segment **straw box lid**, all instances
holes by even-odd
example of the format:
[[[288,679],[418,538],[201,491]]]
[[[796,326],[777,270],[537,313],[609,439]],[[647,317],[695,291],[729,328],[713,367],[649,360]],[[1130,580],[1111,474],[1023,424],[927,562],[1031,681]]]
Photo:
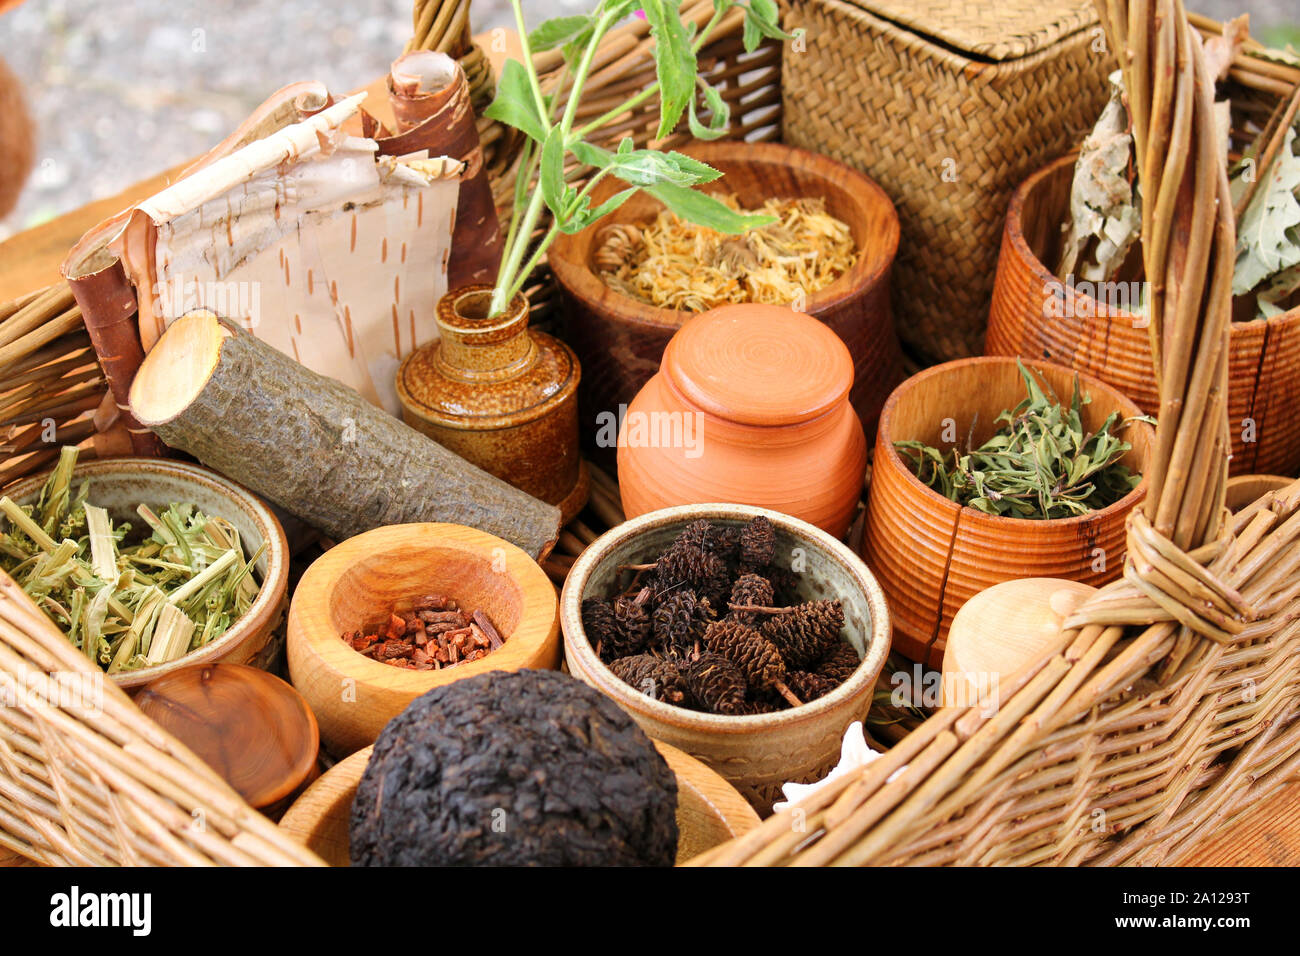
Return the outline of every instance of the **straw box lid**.
[[[994,61],[1014,60],[1049,47],[1066,37],[1099,23],[1092,0],[914,0],[850,0],[854,5],[876,16],[963,53]]]

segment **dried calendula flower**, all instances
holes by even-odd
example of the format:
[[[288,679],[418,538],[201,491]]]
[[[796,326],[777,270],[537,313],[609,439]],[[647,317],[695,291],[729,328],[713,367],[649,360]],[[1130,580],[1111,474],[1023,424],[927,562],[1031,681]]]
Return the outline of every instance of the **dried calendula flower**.
[[[787,305],[824,288],[853,266],[859,255],[849,226],[829,213],[821,196],[795,199],[771,198],[758,211],[778,220],[739,236],[725,235],[681,219],[665,209],[649,226],[614,225],[604,228],[593,260],[603,280],[614,290],[660,307],[700,312],[726,303],[755,302]],[[733,209],[741,208],[737,197],[730,194],[718,197]]]

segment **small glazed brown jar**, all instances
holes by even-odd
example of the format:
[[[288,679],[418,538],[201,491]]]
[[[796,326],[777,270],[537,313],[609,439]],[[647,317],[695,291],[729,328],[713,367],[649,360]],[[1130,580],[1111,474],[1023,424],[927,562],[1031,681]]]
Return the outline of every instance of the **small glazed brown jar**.
[[[559,506],[566,524],[586,505],[589,477],[578,448],[578,414],[576,396],[581,371],[574,352],[554,337],[528,328],[528,302],[518,294],[503,315],[488,318],[492,286],[474,284],[448,293],[438,302],[437,319],[441,339],[410,354],[398,369],[397,389],[406,423],[477,466],[541,500]]]
[[[848,399],[855,371],[849,350],[833,330],[811,316],[777,305],[737,304],[710,310],[687,322],[667,344],[659,372],[637,394],[620,422],[617,456],[622,504],[628,519],[662,508],[700,503],[735,503],[764,507],[802,519],[839,538],[846,533],[862,490],[866,463],[866,443],[862,425]]]

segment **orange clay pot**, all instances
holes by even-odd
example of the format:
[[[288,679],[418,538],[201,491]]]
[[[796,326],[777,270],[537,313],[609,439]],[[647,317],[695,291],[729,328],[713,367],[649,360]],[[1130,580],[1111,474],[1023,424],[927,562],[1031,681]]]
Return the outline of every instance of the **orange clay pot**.
[[[853,361],[846,346],[832,330],[812,317],[777,305],[744,304],[727,306],[698,315],[675,334],[666,347],[661,367],[629,405],[618,431],[618,470],[623,508],[628,518],[675,505],[722,502],[761,506],[808,521],[838,538],[844,536],[861,492],[866,460],[864,429],[848,400],[853,381]]]
[[[878,426],[862,555],[886,594],[894,624],[893,647],[909,657],[940,668],[953,615],[974,595],[995,584],[1018,578],[1045,577],[1066,579],[1098,587],[1120,576],[1124,566],[1127,515],[1145,498],[1146,480],[1111,506],[1076,517],[1044,520],[995,516],[960,505],[923,484],[892,445],[897,440],[921,440],[947,454],[953,443],[944,441],[945,431],[964,446],[974,418],[973,444],[977,446],[997,431],[996,416],[1025,399],[1025,386],[1013,358],[985,357],[958,360],[922,371],[899,386],[886,402]],[[1079,375],[1081,391],[1092,400],[1081,409],[1082,424],[1091,433],[1114,411],[1124,420],[1140,415],[1140,409],[1122,394],[1098,380]],[[1144,474],[1155,447],[1154,428],[1134,421],[1118,434],[1133,447],[1121,460],[1136,474]],[[1071,399],[1075,372],[1057,365],[1029,361],[1025,363],[1064,403]]]

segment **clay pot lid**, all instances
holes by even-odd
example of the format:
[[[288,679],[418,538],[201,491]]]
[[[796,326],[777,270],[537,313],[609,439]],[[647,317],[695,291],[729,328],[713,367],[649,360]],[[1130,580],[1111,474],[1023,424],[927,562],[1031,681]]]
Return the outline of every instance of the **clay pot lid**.
[[[665,350],[661,369],[673,387],[690,403],[705,413],[741,424],[771,426],[795,424],[817,418],[845,400],[853,383],[853,359],[843,341],[828,327],[811,316],[781,306],[761,304],[734,304],[711,310],[691,319],[673,336]]]

